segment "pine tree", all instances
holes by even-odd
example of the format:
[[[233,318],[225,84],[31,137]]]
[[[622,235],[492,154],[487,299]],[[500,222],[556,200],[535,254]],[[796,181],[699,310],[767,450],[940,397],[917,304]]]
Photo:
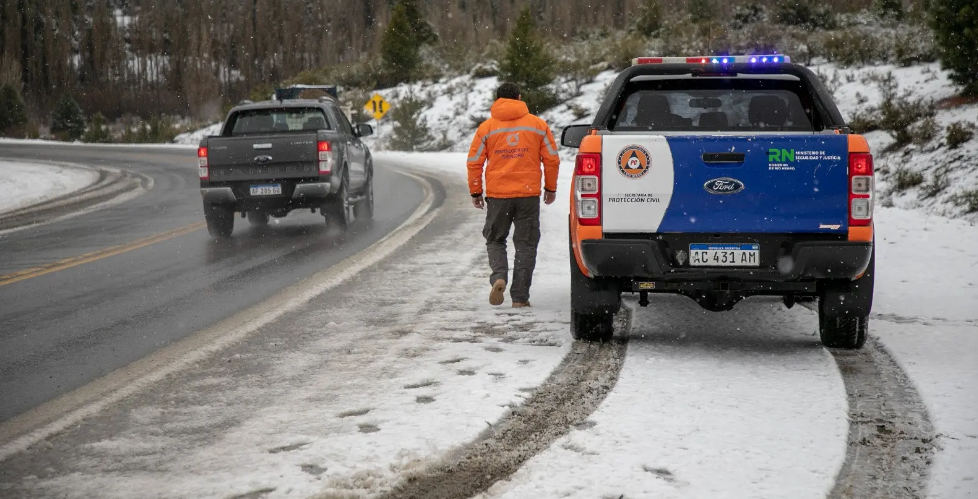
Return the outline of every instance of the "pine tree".
[[[873,0],[873,9],[880,18],[889,20],[902,21],[904,18],[905,13],[903,4],[903,0]]]
[[[77,102],[69,94],[65,94],[58,102],[53,112],[51,131],[65,139],[70,140],[76,140],[80,138],[85,131],[85,117],[83,112]]]
[[[387,145],[391,150],[402,151],[430,151],[438,148],[428,126],[425,118],[420,115],[424,105],[422,101],[413,97],[409,97],[398,101],[397,105],[392,108],[389,114],[393,125],[393,131]]]
[[[417,67],[420,63],[419,42],[404,3],[398,2],[393,8],[390,22],[383,34],[381,42],[381,52],[383,63],[389,79],[385,84],[394,85],[413,80]]]
[[[400,0],[399,3],[403,5],[417,42],[421,45],[433,44],[437,42],[439,38],[433,27],[425,20],[415,0]]]
[[[633,30],[642,36],[651,37],[655,35],[661,30],[662,24],[662,11],[658,0],[646,0],[644,4],[641,8],[640,14],[634,25]]]
[[[25,106],[20,94],[15,88],[6,83],[0,90],[0,134],[4,134],[8,133],[15,134],[22,132],[23,125],[27,124],[27,116]]]
[[[930,2],[930,21],[937,43],[941,50],[942,67],[950,71],[950,79],[963,86],[962,94],[972,96],[978,96],[978,7],[973,0],[941,0]]]
[[[86,131],[82,137],[82,141],[90,143],[107,143],[112,142],[112,136],[106,125],[106,119],[100,112],[96,112],[92,117],[89,123]]]
[[[525,8],[521,13],[507,43],[506,55],[500,66],[499,74],[501,81],[511,82],[520,86],[523,101],[527,104],[531,113],[540,113],[556,104],[556,96],[546,87],[554,80],[555,62],[544,43],[539,37],[536,30],[536,23],[529,9]]]

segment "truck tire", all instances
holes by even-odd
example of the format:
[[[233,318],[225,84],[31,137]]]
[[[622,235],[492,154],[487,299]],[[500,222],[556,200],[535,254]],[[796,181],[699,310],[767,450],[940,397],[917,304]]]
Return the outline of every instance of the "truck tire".
[[[342,178],[340,188],[333,199],[328,202],[324,207],[323,211],[327,224],[338,227],[345,232],[352,222],[352,209],[350,201],[350,192],[348,176],[345,173]]]
[[[827,286],[819,300],[819,330],[821,340],[824,346],[831,348],[855,350],[861,348],[867,340],[874,288],[875,274],[875,247],[868,266],[863,276],[854,281],[837,286]],[[846,307],[845,314],[833,309],[840,306],[841,303]]]
[[[612,339],[614,331],[613,321],[615,315],[608,313],[586,314],[580,313],[572,309],[571,312],[571,335],[576,340],[592,342],[606,342]]]
[[[368,175],[364,188],[363,197],[354,207],[354,215],[356,219],[365,221],[373,219],[374,209],[374,198],[373,175],[372,170]]]
[[[576,340],[602,342],[610,340],[614,332],[613,322],[614,316],[620,309],[621,304],[620,291],[616,281],[591,279],[580,270],[575,257],[572,245],[569,243],[570,255],[569,259],[571,279],[570,287],[571,297],[571,335]]]
[[[247,213],[247,217],[249,224],[253,227],[266,227],[269,222],[269,215],[267,212],[257,211],[250,211]]]
[[[212,237],[222,239],[230,237],[234,226],[234,211],[223,206],[212,204],[204,204],[204,214],[208,232]]]

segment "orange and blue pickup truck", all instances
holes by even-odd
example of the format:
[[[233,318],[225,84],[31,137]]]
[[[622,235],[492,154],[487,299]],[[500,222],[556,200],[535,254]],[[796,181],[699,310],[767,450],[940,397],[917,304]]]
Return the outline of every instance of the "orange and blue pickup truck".
[[[857,349],[865,343],[872,304],[875,263],[873,228],[874,190],[873,159],[866,139],[851,132],[823,84],[812,71],[777,55],[638,58],[614,80],[591,125],[573,125],[563,130],[562,145],[577,148],[569,221],[570,226],[572,333],[577,340],[606,340],[613,335],[613,315],[620,309],[622,293],[639,293],[639,303],[647,307],[650,293],[685,294],[710,311],[728,311],[746,297],[761,295],[781,297],[788,308],[801,301],[818,302],[820,339],[827,347]]]

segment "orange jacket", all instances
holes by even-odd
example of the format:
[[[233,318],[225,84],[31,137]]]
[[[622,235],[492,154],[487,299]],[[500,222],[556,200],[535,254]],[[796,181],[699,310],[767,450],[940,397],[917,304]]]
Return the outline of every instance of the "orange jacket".
[[[541,181],[543,176],[545,190],[556,192],[558,170],[560,162],[554,138],[547,124],[542,119],[530,114],[525,102],[508,99],[497,99],[491,108],[491,117],[480,125],[472,142],[467,163],[470,194],[475,195],[484,194],[492,198],[540,197],[541,193]],[[485,191],[483,187],[483,166],[488,158],[488,165],[485,169]],[[544,165],[542,176],[540,165],[541,161]]]

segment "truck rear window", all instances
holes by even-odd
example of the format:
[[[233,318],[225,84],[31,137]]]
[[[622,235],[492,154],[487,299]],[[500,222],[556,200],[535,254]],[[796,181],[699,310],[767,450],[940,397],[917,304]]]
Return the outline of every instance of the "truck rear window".
[[[641,131],[706,132],[710,131],[731,132],[787,131],[814,132],[813,112],[799,81],[771,79],[709,78],[683,78],[637,81],[632,81],[626,88],[615,115],[612,116],[613,131]]]
[[[329,130],[330,126],[325,114],[318,108],[270,108],[266,109],[245,110],[234,114],[230,119],[228,125],[225,129],[225,135],[236,136],[255,134],[282,133],[323,130]]]

